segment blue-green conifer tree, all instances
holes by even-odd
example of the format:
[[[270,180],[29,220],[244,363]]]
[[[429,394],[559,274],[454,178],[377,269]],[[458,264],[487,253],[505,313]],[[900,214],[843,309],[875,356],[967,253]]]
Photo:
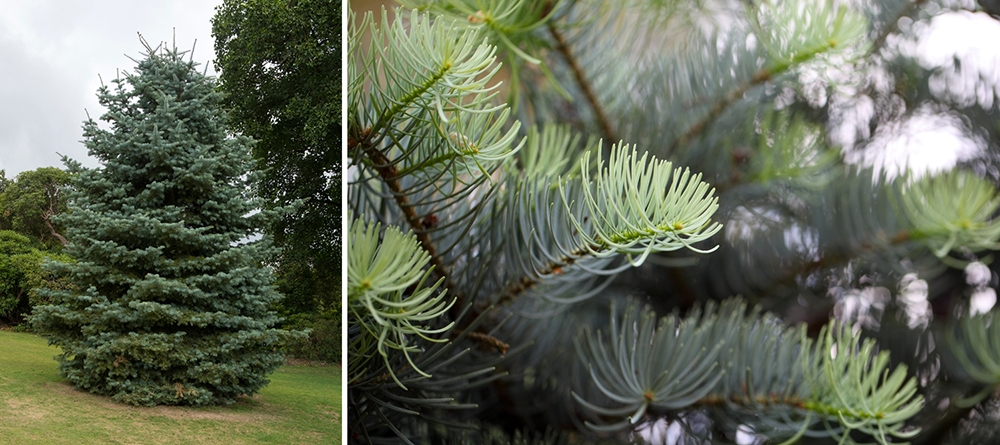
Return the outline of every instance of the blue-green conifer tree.
[[[49,290],[53,304],[37,307],[32,316],[35,329],[64,352],[58,356],[60,374],[77,387],[135,405],[199,405],[232,403],[238,396],[253,394],[268,383],[267,376],[283,362],[282,341],[293,333],[273,328],[279,320],[271,306],[281,297],[273,288],[270,272],[261,266],[271,252],[266,239],[249,242],[275,212],[257,210],[258,202],[248,195],[249,184],[259,176],[249,155],[251,140],[228,133],[214,80],[197,71],[195,62],[184,59],[185,52],[145,46],[148,51],[134,71],[99,89],[99,100],[109,110],[101,118],[107,126],[88,119],[83,128],[88,153],[104,165],[90,170],[71,160],[65,161],[75,175],[68,213],[59,221],[67,227],[68,251],[77,262],[50,264],[53,269],[76,284],[76,291]]]

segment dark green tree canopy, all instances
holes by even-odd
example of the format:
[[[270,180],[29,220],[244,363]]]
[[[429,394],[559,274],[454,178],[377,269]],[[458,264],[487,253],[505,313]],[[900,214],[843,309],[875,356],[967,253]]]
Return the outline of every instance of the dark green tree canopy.
[[[182,51],[150,47],[133,72],[99,89],[99,100],[108,110],[101,118],[111,127],[107,130],[91,119],[83,127],[88,152],[104,164],[98,169],[84,169],[76,162],[65,160],[74,176],[69,212],[58,219],[66,228],[74,263],[54,263],[52,269],[78,286],[75,290],[49,290],[53,304],[35,308],[32,319],[35,329],[64,351],[59,357],[60,373],[77,387],[136,405],[174,404],[197,405],[231,403],[240,395],[252,395],[267,383],[267,376],[282,363],[281,342],[291,334],[272,328],[279,321],[272,308],[281,296],[273,290],[271,274],[261,264],[273,253],[266,241],[248,242],[248,237],[259,233],[274,215],[273,211],[254,212],[262,205],[250,195],[249,186],[260,176],[249,153],[251,141],[243,136],[231,137],[214,81],[201,74]]]
[[[66,243],[61,227],[52,222],[52,217],[66,212],[66,189],[70,181],[70,174],[61,169],[53,167],[42,167],[35,170],[22,172],[12,181],[0,190],[0,228],[11,230],[37,238],[45,248],[53,248]]]
[[[254,148],[254,157],[267,163],[268,169],[256,189],[270,204],[279,206],[302,200],[300,209],[279,221],[272,231],[278,244],[289,248],[284,250],[288,260],[303,261],[315,267],[320,276],[340,276],[341,219],[340,189],[341,177],[341,22],[342,2],[333,0],[227,0],[219,8],[213,20],[213,34],[216,39],[217,63],[221,70],[220,89],[226,93],[225,106],[229,108],[234,129],[259,141]]]
[[[0,170],[0,194],[7,190],[6,189],[12,185],[13,182],[14,181],[6,177],[6,170]]]
[[[313,328],[309,338],[291,345],[291,352],[301,355],[323,350],[323,357],[313,356],[317,360],[340,361],[341,251],[342,240],[341,191],[341,2],[332,0],[226,0],[218,7],[213,23],[217,64],[221,71],[219,89],[225,93],[224,105],[230,112],[231,128],[258,141],[251,153],[267,170],[254,187],[269,207],[296,204],[296,210],[277,219],[267,230],[280,250],[274,264],[277,289],[286,297],[276,309],[286,318],[284,325]]]
[[[39,250],[29,237],[9,230],[0,230],[0,323],[9,323],[20,326],[26,314],[30,314],[33,306],[46,303],[47,299],[38,292],[43,288],[67,288],[72,285],[67,281],[58,279],[49,271],[44,269],[44,263],[49,260],[68,262],[73,260],[64,253]]]
[[[28,269],[32,267],[31,261],[25,261],[25,259],[38,251],[31,247],[29,238],[8,230],[0,230],[0,319],[12,320],[18,316],[17,310],[21,305],[25,292]],[[33,261],[34,268],[40,268],[40,261]]]

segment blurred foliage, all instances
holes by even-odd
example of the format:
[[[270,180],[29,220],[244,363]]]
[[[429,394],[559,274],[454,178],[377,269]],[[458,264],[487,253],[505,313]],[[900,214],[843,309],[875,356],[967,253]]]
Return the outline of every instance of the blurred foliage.
[[[284,297],[275,307],[280,316],[285,317],[280,326],[290,330],[308,330],[308,337],[293,339],[287,344],[287,354],[298,359],[341,363],[342,339],[340,304],[341,289],[339,276],[320,275],[306,263],[282,261],[277,267],[275,286]]]
[[[465,427],[485,436],[494,427],[510,432],[562,430],[571,442],[648,443],[952,443],[992,437],[987,419],[996,418],[996,365],[1000,343],[995,329],[1000,161],[996,59],[971,35],[960,43],[943,38],[970,28],[993,33],[998,23],[969,0],[883,0],[872,2],[781,0],[620,1],[404,1],[399,9],[365,11],[359,0],[349,22],[347,111],[348,205],[358,231],[350,235],[348,340],[350,439],[360,442],[461,442],[436,430]]]
[[[340,363],[342,359],[342,329],[341,314],[334,309],[318,312],[301,312],[290,315],[282,323],[282,327],[289,330],[308,331],[308,337],[293,339],[287,342],[285,347],[288,355],[297,359],[335,363]]]

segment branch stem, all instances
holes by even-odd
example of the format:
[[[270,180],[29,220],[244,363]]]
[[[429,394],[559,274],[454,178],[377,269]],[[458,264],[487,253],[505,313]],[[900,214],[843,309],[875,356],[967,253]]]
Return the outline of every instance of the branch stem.
[[[430,262],[434,269],[435,274],[440,278],[445,278],[445,287],[447,287],[448,275],[442,262],[436,251],[436,247],[432,241],[429,234],[425,229],[423,222],[408,199],[407,195],[403,192],[399,182],[399,176],[396,168],[381,150],[365,142],[371,138],[371,133],[365,135],[364,140],[356,141],[357,145],[361,145],[364,153],[371,161],[374,168],[388,187],[395,201],[403,213],[406,220],[413,230],[423,250],[428,253],[431,258]]]
[[[689,128],[686,132],[671,145],[670,152],[687,143],[702,132],[725,111],[727,107],[752,88],[771,79],[772,77],[783,73],[791,68],[794,64],[780,64],[769,69],[765,68],[757,71],[748,82],[733,89],[726,96],[719,100],[708,114]],[[869,49],[865,59],[876,53],[884,44],[888,35],[897,29],[899,19],[909,14],[927,0],[915,0],[906,7],[896,18],[893,22],[884,27]],[[817,50],[799,55],[792,61],[796,63],[803,62],[833,46],[825,45]]]
[[[732,90],[716,103],[708,114],[691,126],[688,129],[682,136],[674,141],[670,148],[671,153],[677,148],[684,145],[703,131],[715,120],[735,101],[752,88],[771,79],[772,73],[767,69],[761,69],[746,83]]]
[[[579,248],[561,257],[554,261],[550,262],[532,276],[528,275],[523,277],[517,282],[508,286],[501,296],[495,307],[497,307],[508,304],[525,292],[529,290],[539,283],[541,276],[557,274],[561,273],[561,268],[569,266],[575,263],[577,259],[583,256],[588,252],[583,248]]]
[[[546,25],[556,44],[555,48],[565,59],[582,93],[591,107],[601,129],[602,136],[607,143],[612,144],[618,142],[618,137],[613,128],[603,108],[599,102],[584,74],[583,70],[580,66],[572,52],[565,38],[553,24],[550,20]]]

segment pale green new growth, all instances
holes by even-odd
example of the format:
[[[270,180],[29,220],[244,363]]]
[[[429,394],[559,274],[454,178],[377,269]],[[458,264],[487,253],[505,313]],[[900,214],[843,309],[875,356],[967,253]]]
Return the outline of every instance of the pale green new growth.
[[[825,136],[821,126],[808,122],[800,116],[791,117],[787,112],[768,112],[760,121],[757,151],[750,161],[749,178],[763,184],[773,181],[786,181],[790,184],[810,190],[820,190],[828,186],[832,178],[835,164],[839,162],[840,154],[838,149],[826,147],[824,140]]]
[[[401,350],[415,371],[427,377],[431,375],[420,370],[412,361],[410,354],[420,349],[407,339],[407,335],[415,335],[432,342],[439,341],[430,336],[449,330],[454,323],[432,329],[428,324],[442,315],[455,303],[455,299],[445,300],[446,291],[434,292],[442,283],[444,279],[424,288],[424,283],[433,271],[424,269],[431,259],[421,248],[412,233],[405,235],[393,226],[383,232],[383,239],[379,241],[379,225],[353,221],[349,232],[352,240],[348,254],[348,307],[351,314],[377,342],[377,350],[384,360],[392,378],[405,390],[405,385],[398,380],[389,363],[387,348]],[[364,367],[364,361],[351,365]]]
[[[962,368],[965,373],[975,381],[988,386],[979,394],[972,399],[976,404],[984,397],[995,390],[1000,383],[1000,325],[997,314],[1000,312],[995,311],[962,319],[956,328],[947,330],[946,335],[948,343]]]
[[[759,13],[750,15],[757,18],[755,34],[760,40],[770,58],[769,70],[773,73],[778,73],[815,57],[841,54],[848,58],[853,58],[863,54],[866,49],[863,43],[868,27],[868,23],[864,16],[844,5],[837,5],[831,0],[818,0],[805,7],[797,2],[762,1]]]
[[[687,168],[672,168],[671,162],[658,160],[647,154],[640,156],[626,144],[614,147],[606,170],[602,159],[598,161],[598,174],[592,183],[586,166],[590,163],[589,151],[581,160],[581,179],[584,185],[582,197],[592,221],[588,230],[571,212],[572,223],[579,233],[584,246],[592,255],[599,257],[625,253],[629,255],[629,261],[636,266],[640,265],[650,253],[669,251],[685,248],[701,253],[708,253],[716,249],[700,250],[693,245],[708,239],[721,229],[721,224],[710,220],[718,205],[718,198],[713,196],[714,191],[709,184],[701,181],[701,174],[692,175]],[[561,189],[567,209],[572,204]]]
[[[929,176],[920,179],[900,192],[903,211],[914,227],[914,238],[920,239],[928,245],[938,257],[944,257],[955,248],[967,249],[973,252],[1000,248],[1000,225],[993,218],[1000,204],[1000,197],[994,184],[974,174],[958,170],[953,170],[939,176]]]
[[[853,443],[849,437],[850,431],[857,429],[876,438],[882,443],[888,443],[889,436],[906,439],[914,437],[920,432],[919,428],[906,427],[903,423],[921,410],[923,396],[917,395],[917,383],[914,377],[907,378],[906,365],[897,365],[889,372],[889,351],[877,351],[873,339],[864,340],[848,326],[836,328],[824,328],[812,352],[812,364],[807,366],[806,378],[810,381],[812,393],[805,402],[804,407],[840,424],[844,431],[840,432],[831,431],[832,436],[840,439],[841,443]]]
[[[360,24],[352,22],[355,33],[351,39],[357,46],[365,32],[370,33],[373,42],[368,52],[356,47],[352,53],[350,93],[355,104],[367,102],[363,110],[352,110],[352,119],[361,118],[359,124],[370,139],[361,142],[375,146],[387,143],[396,148],[384,154],[398,170],[398,177],[418,172],[421,176],[432,176],[448,168],[452,162],[461,162],[471,174],[474,170],[487,178],[492,170],[487,163],[503,160],[518,150],[510,147],[517,135],[518,124],[505,128],[509,113],[505,105],[492,102],[499,84],[490,82],[501,66],[495,62],[495,47],[483,41],[475,30],[463,31],[460,27],[441,21],[433,22],[413,10],[406,21],[397,19],[390,25],[384,15],[381,27],[376,27],[371,15],[365,15]],[[382,46],[383,41],[394,42]],[[449,149],[440,150],[442,144]]]
[[[452,1],[405,0],[398,2],[404,6],[415,10],[426,11],[432,10],[444,17],[452,17],[468,30],[485,31],[502,43],[504,49],[528,63],[537,64],[542,62],[521,49],[513,39],[522,40],[531,31],[543,25],[555,10],[559,2],[552,2],[547,5],[543,2],[535,2],[527,0],[495,0],[488,2],[470,2]],[[537,11],[546,7],[549,13],[540,17]]]

